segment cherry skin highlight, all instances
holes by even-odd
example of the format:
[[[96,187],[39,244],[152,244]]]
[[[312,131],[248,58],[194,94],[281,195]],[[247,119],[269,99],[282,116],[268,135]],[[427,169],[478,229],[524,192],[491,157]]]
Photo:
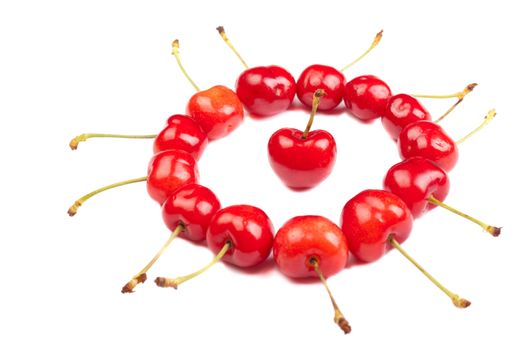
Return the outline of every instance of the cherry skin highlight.
[[[171,149],[179,149],[189,153],[197,160],[199,159],[208,143],[208,139],[206,135],[198,124],[188,116],[184,115],[173,115],[168,119],[164,128],[157,136],[154,141],[154,153]]]
[[[328,111],[333,109],[339,105],[343,97],[343,91],[346,80],[343,74],[333,67],[322,65],[313,65],[306,68],[301,74],[297,81],[297,96],[302,103],[307,107],[311,107],[314,94],[317,90],[322,89],[325,93],[319,104],[318,109],[322,111]]]
[[[273,225],[265,212],[258,208],[248,205],[233,205],[217,211],[212,220],[208,229],[206,239],[209,247],[216,255],[229,241],[230,247],[222,259],[230,264],[242,267],[247,267],[254,266],[266,260],[271,251],[273,242]]]
[[[313,187],[317,185],[329,176],[335,164],[336,156],[337,152],[335,140],[329,132],[322,130],[316,130],[309,132],[305,139],[303,136],[303,131],[291,128],[284,128],[278,130],[270,137],[268,145],[268,153],[270,165],[283,182],[290,188],[299,190]]]
[[[347,202],[344,207],[341,216],[341,228],[346,237],[350,252],[360,260],[366,262],[372,262],[377,260],[393,247],[389,242],[389,237],[393,237],[400,244],[407,239],[411,231],[413,220],[409,209],[401,198],[389,192],[380,190],[365,190],[358,194]]]
[[[325,277],[331,276],[342,270],[346,265],[348,258],[348,249],[345,236],[339,227],[325,217],[308,215],[295,217],[287,221],[278,231],[275,238],[273,246],[273,257],[280,271],[289,277],[294,278],[318,277],[311,263],[312,258],[317,259],[320,269]]]
[[[184,185],[198,182],[199,174],[195,159],[187,152],[180,150],[167,150],[155,154],[150,161],[147,173],[147,189],[150,196],[161,205],[162,205],[171,193]]]
[[[243,105],[235,93],[227,87],[218,85],[206,90],[198,92],[191,97],[187,106],[187,111],[190,116],[202,129],[207,135],[210,140],[215,140],[227,136],[240,125],[244,117]]]
[[[385,113],[381,119],[384,127],[394,141],[396,141],[400,133],[405,126],[414,122],[422,120],[432,121],[432,119],[430,114],[420,102],[415,98],[406,94],[399,94],[391,97],[388,102]]]
[[[278,114],[288,109],[294,98],[296,90],[296,84],[292,75],[283,68],[276,66],[263,66],[247,69],[241,74],[237,80],[236,85],[236,91],[237,95],[245,107],[252,116],[269,116]]]
[[[454,168],[459,156],[457,145],[446,133],[441,126],[429,121],[419,121],[408,125],[402,130],[399,136],[397,145],[399,153],[402,159],[405,159],[419,156],[430,160],[434,162],[444,170],[448,172]]]
[[[436,206],[428,201],[431,196],[442,202],[443,202],[449,191],[450,185],[448,177],[444,170],[431,161],[421,157],[413,157],[405,160],[391,167],[388,171],[384,179],[384,189],[393,193],[401,198],[408,206],[414,218],[418,218],[428,211],[436,207]]]
[[[179,224],[184,225],[184,229],[179,236],[192,241],[201,241],[206,239],[206,233],[212,218],[215,213],[221,208],[221,204],[215,194],[208,188],[195,183],[185,185],[179,188],[168,197],[162,206],[162,213],[163,219],[167,227],[173,232]]]
[[[369,121],[385,115],[387,107],[387,104],[391,96],[391,92],[389,86],[382,80],[372,75],[364,75],[355,78],[347,83],[344,89],[344,101],[351,114],[362,121]]]

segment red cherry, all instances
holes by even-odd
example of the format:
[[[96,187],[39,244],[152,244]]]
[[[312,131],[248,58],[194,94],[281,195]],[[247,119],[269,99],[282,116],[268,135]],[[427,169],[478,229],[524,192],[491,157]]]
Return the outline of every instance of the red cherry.
[[[208,229],[206,238],[209,247],[216,255],[229,241],[230,247],[222,259],[227,262],[240,267],[247,267],[256,265],[264,261],[270,254],[273,242],[273,226],[269,218],[263,210],[249,205],[234,205],[222,209],[217,212],[213,218]]]
[[[318,277],[310,261],[313,257],[319,262],[319,268],[326,277],[332,276],[342,270],[345,266],[348,259],[348,250],[346,239],[341,230],[338,226],[322,216],[301,216],[295,217],[287,221],[278,231],[275,238],[273,246],[273,256],[280,271],[286,275],[293,278]]]
[[[418,157],[407,159],[391,167],[388,171],[384,180],[384,189],[393,193],[401,198],[408,206],[414,218],[418,218],[429,210],[433,209],[435,205],[430,203],[428,199],[432,197],[442,202],[445,199],[449,191],[450,184],[446,172],[434,163],[424,158]]]
[[[440,126],[432,122],[423,120],[415,122],[406,126],[399,135],[398,142],[398,148],[401,158],[405,159],[419,156],[433,161],[447,172],[453,169],[458,159],[458,151],[456,143],[452,140]]]
[[[354,78],[345,85],[344,92],[344,99],[346,107],[350,110],[351,114],[361,120],[366,121],[375,119],[385,115],[388,101],[391,96],[391,92],[389,86],[383,81],[372,75],[365,75]]]
[[[238,78],[236,84],[236,89],[237,95],[248,111],[255,116],[269,116],[277,114],[287,110],[294,98],[296,89],[296,84],[292,75],[284,69],[278,66],[269,66],[265,67],[256,67],[245,70]]]
[[[218,139],[226,136],[238,127],[243,120],[244,114],[242,103],[234,92],[225,86],[218,85],[206,90],[198,92],[192,96],[188,103],[187,110],[191,118],[199,124],[210,140]]]
[[[311,107],[315,91],[320,89],[324,90],[325,94],[319,105],[318,109],[324,111],[328,111],[333,109],[340,104],[343,97],[343,91],[346,80],[343,74],[333,67],[318,64],[307,67],[301,74],[297,81],[297,96],[302,103],[308,107]]]
[[[388,102],[385,113],[381,118],[383,126],[393,139],[396,140],[404,127],[411,123],[422,120],[426,120],[431,121],[432,119],[430,114],[421,104],[416,98],[406,94],[399,94],[391,97]]]
[[[180,150],[167,150],[155,154],[150,161],[147,174],[147,188],[148,192],[153,199],[162,205],[167,198],[176,190],[184,185],[192,183],[198,182],[199,176],[197,165],[195,159],[187,152]]]
[[[411,231],[412,225],[412,217],[409,209],[402,199],[390,192],[378,190],[365,190],[360,193],[348,201],[344,207],[341,216],[341,224],[342,230],[347,239],[349,249],[351,253],[359,259],[366,262],[371,262],[377,260],[385,254],[392,247],[389,243],[389,237],[392,236],[400,243],[404,242],[408,237]]]
[[[221,207],[219,200],[213,192],[206,187],[194,183],[182,186],[170,195],[166,200],[162,206],[162,213],[163,219],[166,225],[171,231],[175,230],[178,225],[183,224],[184,228],[180,236],[193,241],[201,241],[205,239],[208,227],[213,216]]]
[[[157,136],[154,141],[154,153],[170,149],[179,149],[189,153],[197,160],[199,159],[208,143],[208,139],[206,135],[202,130],[199,125],[188,116],[184,115],[174,115],[169,117],[164,128]]]
[[[294,278],[317,277],[322,281],[328,292],[334,307],[335,315],[334,320],[345,333],[349,333],[352,329],[339,309],[328,287],[325,278],[335,274],[343,269],[348,259],[348,249],[345,236],[337,225],[324,217],[308,215],[295,217],[287,221],[279,230],[276,235],[273,246],[273,253],[274,259],[280,271],[287,276]]]

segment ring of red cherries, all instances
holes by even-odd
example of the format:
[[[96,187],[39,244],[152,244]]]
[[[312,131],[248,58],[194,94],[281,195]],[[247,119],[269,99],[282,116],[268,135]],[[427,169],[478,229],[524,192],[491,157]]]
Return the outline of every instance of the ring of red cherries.
[[[488,225],[443,203],[449,191],[449,173],[458,161],[458,145],[494,117],[494,110],[488,113],[482,125],[456,143],[431,117],[430,113],[413,95],[401,94],[393,95],[385,82],[374,75],[363,75],[346,82],[342,70],[318,64],[307,67],[296,80],[285,68],[274,66],[248,67],[231,43],[223,28],[218,27],[219,33],[247,69],[238,77],[235,91],[221,85],[200,91],[181,65],[178,40],[173,43],[173,53],[183,73],[198,91],[189,99],[186,115],[179,114],[171,116],[162,130],[156,135],[81,134],[72,140],[70,146],[75,150],[80,142],[95,137],[154,138],[154,154],[149,163],[146,176],[103,187],[78,199],[68,211],[72,217],[84,202],[96,194],[111,188],[135,182],[146,181],[148,194],[161,205],[162,217],[171,234],[167,242],[148,264],[123,287],[122,293],[133,292],[135,287],[146,280],[146,273],[172,241],[178,236],[193,241],[205,241],[215,257],[207,266],[191,274],[175,278],[158,277],[155,281],[159,287],[175,287],[204,271],[220,260],[241,267],[250,267],[265,261],[273,250],[273,258],[280,272],[291,278],[318,277],[326,288],[334,307],[334,320],[346,334],[351,330],[350,326],[337,305],[325,279],[346,268],[351,254],[358,261],[369,263],[379,259],[392,248],[397,249],[415,265],[459,307],[467,307],[471,303],[445,288],[408,255],[400,245],[410,236],[413,221],[438,205],[474,222],[494,236],[499,236],[500,228]],[[402,161],[392,166],[385,175],[383,189],[366,189],[348,200],[341,213],[340,226],[321,216],[310,215],[294,217],[286,222],[275,234],[272,222],[262,209],[249,205],[234,205],[223,208],[212,190],[200,184],[197,163],[208,143],[226,137],[242,123],[245,109],[255,118],[275,115],[288,110],[295,97],[312,111],[305,131],[286,127],[277,131],[268,139],[269,164],[287,187],[303,190],[314,187],[330,175],[336,159],[336,140],[327,130],[310,130],[316,111],[331,111],[343,101],[350,114],[363,121],[381,119],[385,129],[397,145]],[[447,114],[476,86],[471,84],[461,92],[445,97],[457,97],[457,101]],[[380,31],[369,49],[352,64],[366,55],[382,39]]]

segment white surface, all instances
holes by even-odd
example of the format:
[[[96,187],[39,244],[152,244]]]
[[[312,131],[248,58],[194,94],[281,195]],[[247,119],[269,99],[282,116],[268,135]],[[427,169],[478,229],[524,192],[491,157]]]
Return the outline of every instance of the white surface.
[[[0,349],[56,348],[125,348],[129,349],[192,348],[332,348],[377,349],[383,346],[411,349],[489,348],[522,349],[524,239],[523,228],[523,129],[523,31],[521,11],[504,1],[469,6],[459,2],[408,3],[394,2],[206,2],[114,2],[20,1],[0,4],[0,51],[1,178],[0,260],[2,268],[0,307]],[[208,250],[178,239],[150,273],[150,280],[132,295],[120,295],[120,288],[151,256],[169,235],[161,220],[157,205],[146,195],[144,183],[105,193],[85,204],[74,219],[65,214],[73,199],[99,186],[144,174],[151,154],[151,141],[91,140],[72,153],[66,146],[72,136],[84,132],[156,133],[171,114],[184,112],[186,102],[193,92],[169,52],[172,39],[179,38],[184,65],[202,89],[218,83],[232,86],[242,67],[214,30],[221,24],[250,65],[280,64],[296,76],[309,64],[322,63],[341,67],[362,51],[380,28],[386,30],[382,44],[365,60],[346,73],[347,78],[370,72],[387,80],[394,92],[449,93],[473,81],[481,84],[443,124],[457,138],[478,124],[487,110],[496,107],[499,113],[491,126],[462,146],[459,164],[451,175],[452,189],[447,202],[504,229],[500,239],[494,239],[474,225],[438,209],[418,221],[405,247],[449,288],[474,302],[468,310],[459,310],[395,251],[375,264],[348,269],[328,280],[338,301],[353,327],[353,333],[344,337],[333,323],[331,305],[320,283],[292,283],[269,265],[247,274],[221,264],[175,291],[158,289],[151,281],[158,275],[174,276],[192,271],[212,258]],[[339,155],[333,175],[319,187],[306,193],[292,193],[281,185],[267,163],[265,146],[270,133],[283,126],[304,127],[308,113],[299,109],[259,123],[248,119],[232,136],[209,146],[200,163],[203,184],[212,188],[225,205],[244,203],[260,206],[270,215],[276,228],[293,215],[321,214],[337,222],[343,204],[361,189],[378,188],[388,167],[398,161],[396,150],[379,122],[364,126],[345,114],[317,118],[313,127],[329,129],[338,141]],[[423,101],[435,117],[445,110],[451,101]]]

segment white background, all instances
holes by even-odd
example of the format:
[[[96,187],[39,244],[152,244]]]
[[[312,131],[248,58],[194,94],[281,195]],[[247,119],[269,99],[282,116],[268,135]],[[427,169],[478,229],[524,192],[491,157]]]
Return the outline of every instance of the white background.
[[[4,349],[53,348],[125,348],[129,349],[192,348],[336,348],[375,349],[385,347],[412,349],[489,348],[523,349],[524,286],[523,179],[523,93],[522,12],[511,2],[432,2],[431,6],[418,2],[313,1],[215,2],[121,2],[19,1],[0,4],[0,114],[1,118],[0,227],[0,347]],[[78,196],[107,183],[144,175],[151,152],[151,140],[90,140],[73,153],[67,146],[71,137],[83,132],[157,133],[169,115],[183,112],[193,89],[184,79],[170,53],[172,39],[180,38],[182,60],[201,89],[220,83],[232,87],[242,67],[214,30],[222,24],[250,66],[280,64],[297,77],[305,67],[316,62],[342,67],[365,49],[379,29],[385,29],[383,41],[371,55],[346,73],[347,78],[370,72],[386,79],[395,93],[450,93],[473,81],[481,84],[442,125],[456,139],[475,127],[491,107],[500,113],[490,126],[460,147],[461,159],[451,175],[452,188],[447,202],[505,229],[497,240],[470,223],[438,208],[418,221],[405,247],[449,288],[472,301],[470,309],[459,310],[395,251],[373,264],[347,269],[328,280],[339,303],[354,329],[345,337],[332,322],[332,309],[320,283],[296,283],[285,278],[269,263],[247,273],[222,264],[176,290],[159,290],[151,281],[158,275],[175,276],[193,271],[212,258],[208,249],[178,239],[149,274],[150,280],[131,295],[121,295],[120,287],[143,266],[169,235],[161,220],[158,206],[148,196],[142,183],[102,194],[85,204],[74,219],[66,215],[67,208]],[[338,223],[342,205],[364,188],[378,188],[388,167],[398,161],[396,148],[378,122],[364,126],[343,112],[333,116],[318,116],[313,127],[330,130],[338,141],[339,154],[333,174],[319,187],[299,194],[287,190],[271,171],[266,158],[266,143],[271,133],[283,126],[303,128],[308,113],[300,108],[261,122],[249,119],[228,138],[210,144],[199,164],[202,183],[216,191],[224,206],[241,203],[257,205],[268,213],[277,229],[287,219],[300,214],[320,214]],[[445,110],[452,101],[422,101],[435,117]]]

